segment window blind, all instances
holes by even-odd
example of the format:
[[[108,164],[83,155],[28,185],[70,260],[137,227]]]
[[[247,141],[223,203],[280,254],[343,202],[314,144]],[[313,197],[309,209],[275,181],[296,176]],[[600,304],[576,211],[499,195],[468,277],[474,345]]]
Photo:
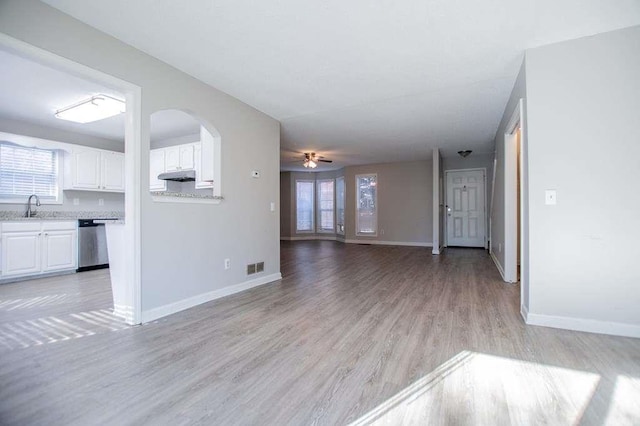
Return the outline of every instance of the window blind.
[[[324,180],[318,182],[319,222],[319,231],[334,231],[334,180]]]
[[[54,150],[31,148],[0,142],[0,199],[13,199],[27,197],[35,193],[43,200],[57,200],[58,194],[58,152]]]

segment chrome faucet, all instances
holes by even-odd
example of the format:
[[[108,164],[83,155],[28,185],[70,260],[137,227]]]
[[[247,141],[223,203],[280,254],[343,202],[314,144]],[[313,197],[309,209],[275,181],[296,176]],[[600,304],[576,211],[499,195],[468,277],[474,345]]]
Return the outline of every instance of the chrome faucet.
[[[27,206],[27,210],[25,216],[25,217],[29,218],[34,216],[36,213],[33,209],[32,211],[31,202],[33,197],[35,197],[36,201],[36,206],[40,206],[41,204],[39,198],[36,194],[33,194],[29,196]]]

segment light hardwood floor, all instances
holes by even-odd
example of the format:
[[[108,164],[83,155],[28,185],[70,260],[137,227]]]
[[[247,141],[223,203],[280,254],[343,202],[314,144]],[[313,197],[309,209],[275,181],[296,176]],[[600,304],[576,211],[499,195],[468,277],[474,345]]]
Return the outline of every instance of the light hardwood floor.
[[[437,257],[424,248],[348,245],[327,241],[283,242],[282,247],[282,281],[224,298],[140,327],[125,327],[111,319],[106,274],[101,271],[48,280],[53,297],[25,287],[21,296],[4,286],[0,287],[0,323],[4,345],[0,350],[0,424],[276,424],[616,424],[640,423],[640,340],[527,326],[519,315],[519,287],[504,284],[484,250],[452,249]],[[66,311],[101,313],[93,322],[112,326],[80,325],[93,333],[20,345],[15,342],[28,342],[29,327],[12,340],[6,324],[66,315],[60,310],[66,302]],[[63,297],[75,291],[86,291],[87,299]],[[42,325],[41,335],[50,332]],[[10,302],[21,297],[27,302]]]

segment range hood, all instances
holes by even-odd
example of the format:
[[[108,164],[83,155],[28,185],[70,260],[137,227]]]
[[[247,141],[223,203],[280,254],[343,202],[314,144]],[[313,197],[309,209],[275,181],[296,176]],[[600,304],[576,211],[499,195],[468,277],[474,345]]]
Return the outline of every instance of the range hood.
[[[195,170],[181,170],[179,171],[175,171],[162,173],[158,175],[158,179],[161,180],[173,181],[182,182],[188,182],[195,181]]]

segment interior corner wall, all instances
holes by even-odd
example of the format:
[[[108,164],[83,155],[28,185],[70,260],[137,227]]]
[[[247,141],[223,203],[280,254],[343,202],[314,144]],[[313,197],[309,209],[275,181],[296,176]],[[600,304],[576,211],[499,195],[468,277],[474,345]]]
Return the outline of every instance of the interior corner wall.
[[[523,61],[497,131],[494,142],[495,144],[495,181],[492,195],[491,190],[493,171],[493,164],[487,171],[487,199],[490,204],[493,195],[493,205],[487,206],[490,210],[489,215],[491,223],[491,233],[490,237],[491,253],[494,260],[504,272],[505,268],[505,142],[504,137],[508,123],[521,98],[526,99],[527,94],[526,61]],[[489,159],[488,156],[485,161]]]
[[[217,295],[251,284],[246,274],[246,264],[265,261],[265,273],[255,279],[266,281],[280,277],[279,217],[277,212],[270,211],[270,202],[279,207],[279,151],[280,129],[278,121],[226,94],[43,3],[33,0],[6,0],[0,3],[0,27],[6,35],[141,87],[141,161],[136,179],[140,184],[140,207],[141,293],[142,315],[161,316],[209,300]],[[222,137],[222,188],[224,200],[219,204],[154,203],[149,192],[149,123],[152,112],[171,108],[191,111],[217,129]],[[260,170],[260,179],[251,178],[251,170]],[[224,270],[224,259],[231,259],[231,269]]]
[[[292,172],[280,172],[280,239],[288,239],[294,236],[295,214],[295,197],[294,186],[292,183]]]
[[[638,122],[640,115],[640,26],[629,28],[532,49],[527,52],[526,69],[529,179],[530,273],[529,323],[572,329],[640,337],[640,270],[637,266],[638,256],[640,197],[628,188],[640,180]],[[545,205],[545,192],[549,189],[557,190],[557,205]]]
[[[433,166],[432,160],[424,161],[376,164],[345,167],[346,206],[345,204],[346,240],[360,243],[373,242],[388,242],[400,245],[407,244],[425,246],[432,246],[433,232],[433,202],[432,198]],[[378,178],[377,186],[378,208],[378,235],[374,237],[356,235],[355,230],[356,200],[355,175],[376,173]]]

